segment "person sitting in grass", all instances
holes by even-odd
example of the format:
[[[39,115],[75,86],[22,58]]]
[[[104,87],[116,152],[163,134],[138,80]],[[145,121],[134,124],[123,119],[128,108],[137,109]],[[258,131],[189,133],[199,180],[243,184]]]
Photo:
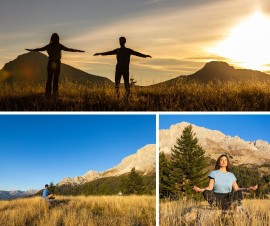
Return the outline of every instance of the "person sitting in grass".
[[[51,97],[51,90],[52,80],[53,82],[53,93],[55,97],[58,97],[58,84],[60,72],[61,62],[61,51],[78,52],[86,52],[84,51],[70,48],[66,47],[59,42],[59,36],[57,33],[53,33],[51,37],[50,42],[49,44],[43,47],[34,49],[25,49],[28,51],[47,51],[49,58],[47,68],[47,72],[48,76],[46,86],[46,91],[45,95],[49,97],[50,95]]]
[[[49,187],[47,183],[45,186],[45,189],[43,189],[42,196],[44,200],[50,200],[55,199],[55,198],[52,193],[48,190]]]
[[[151,58],[151,56],[140,53],[133,50],[125,47],[126,42],[126,38],[124,37],[120,37],[119,40],[120,48],[111,51],[99,53],[95,53],[94,56],[103,55],[101,56],[112,55],[116,55],[117,59],[116,69],[115,74],[115,90],[118,97],[119,95],[119,87],[122,75],[123,75],[126,92],[127,97],[129,96],[130,92],[129,76],[129,72],[130,56],[133,55],[140,57],[147,58],[147,57]]]
[[[193,190],[196,192],[202,192],[205,200],[207,200],[211,208],[215,202],[217,206],[221,207],[223,211],[228,209],[231,205],[233,203],[240,207],[242,203],[243,198],[242,191],[249,191],[253,190],[254,191],[258,189],[258,185],[245,188],[240,188],[237,183],[237,180],[234,174],[230,170],[230,163],[228,158],[226,155],[222,155],[216,160],[215,170],[211,171],[208,176],[209,180],[209,184],[206,188],[201,188],[194,186]],[[233,188],[233,193],[232,191]]]

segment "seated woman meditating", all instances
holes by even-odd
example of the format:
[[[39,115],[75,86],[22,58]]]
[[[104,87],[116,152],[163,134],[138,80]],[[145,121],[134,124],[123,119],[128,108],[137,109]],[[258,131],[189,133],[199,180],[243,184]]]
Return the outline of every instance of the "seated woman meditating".
[[[235,175],[230,171],[230,163],[228,158],[226,155],[222,155],[216,160],[215,170],[211,171],[208,176],[209,178],[209,184],[206,188],[201,188],[194,186],[193,190],[196,192],[203,192],[203,195],[212,208],[214,201],[217,206],[221,206],[222,210],[226,210],[230,207],[232,203],[236,203],[239,206],[241,206],[243,197],[242,192],[243,190],[247,191],[252,190],[257,190],[258,185],[246,188],[240,188],[237,183]],[[232,191],[233,188],[233,193]]]

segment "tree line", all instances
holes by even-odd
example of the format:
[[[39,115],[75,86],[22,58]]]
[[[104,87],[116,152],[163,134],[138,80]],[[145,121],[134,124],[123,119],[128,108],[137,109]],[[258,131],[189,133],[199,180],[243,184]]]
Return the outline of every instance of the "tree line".
[[[116,195],[120,193],[120,191],[122,195],[133,195],[131,194],[141,195],[145,194],[154,195],[155,193],[156,182],[155,178],[155,174],[149,175],[144,176],[137,172],[134,167],[128,174],[114,177],[101,178],[96,180],[79,185],[68,185],[56,186],[51,182],[49,186],[49,190],[53,193],[57,195],[87,195],[85,196],[92,195]]]

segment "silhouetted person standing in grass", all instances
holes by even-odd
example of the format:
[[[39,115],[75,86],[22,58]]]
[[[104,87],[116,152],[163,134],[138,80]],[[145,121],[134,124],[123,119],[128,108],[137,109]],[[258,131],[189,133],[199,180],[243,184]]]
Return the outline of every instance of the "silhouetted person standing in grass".
[[[57,33],[53,33],[51,37],[50,42],[49,44],[41,48],[31,49],[27,49],[25,50],[32,51],[47,51],[49,58],[48,62],[47,69],[48,76],[46,86],[46,96],[50,96],[51,94],[51,86],[53,80],[53,92],[54,96],[58,97],[58,84],[60,72],[61,64],[61,51],[78,52],[85,52],[85,51],[68,48],[63,45],[59,42],[59,36]]]
[[[125,87],[127,95],[128,97],[130,93],[129,74],[130,55],[134,55],[140,57],[147,58],[147,57],[151,58],[151,56],[140,53],[133,50],[125,47],[126,39],[125,37],[120,37],[119,39],[120,47],[112,51],[105,52],[101,53],[97,53],[93,55],[95,56],[102,55],[102,56],[109,55],[116,55],[117,57],[117,61],[115,75],[115,89],[118,96],[119,96],[119,87],[122,75],[123,75]]]

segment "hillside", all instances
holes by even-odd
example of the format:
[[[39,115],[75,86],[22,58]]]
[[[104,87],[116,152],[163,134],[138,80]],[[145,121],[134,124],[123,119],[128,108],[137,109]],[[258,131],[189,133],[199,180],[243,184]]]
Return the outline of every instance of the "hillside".
[[[152,86],[158,86],[162,85],[167,86],[172,86],[182,82],[195,81],[208,83],[206,82],[216,82],[218,81],[222,82],[235,81],[254,81],[254,80],[262,82],[265,81],[270,81],[270,75],[259,71],[254,70],[242,69],[236,69],[232,66],[225,62],[217,61],[211,61],[213,62],[206,63],[203,68],[202,68],[196,72],[190,75],[185,75],[187,76],[182,75],[170,80],[154,85]]]
[[[0,81],[9,83],[13,82],[17,82],[24,81],[31,83],[38,83],[46,81],[47,77],[47,63],[48,59],[46,55],[38,52],[30,52],[18,56],[16,59],[9,62],[5,64],[3,68],[0,71]],[[71,82],[79,84],[96,85],[113,85],[113,82],[108,79],[104,77],[89,74],[80,70],[63,63],[61,65],[60,81],[67,80]]]
[[[116,177],[130,172],[133,167],[135,167],[136,171],[140,172],[143,175],[147,175],[151,174],[156,171],[155,170],[155,150],[156,146],[153,144],[149,144],[138,150],[136,153],[129,156],[125,158],[121,161],[121,163],[114,167],[103,172],[96,172],[92,170],[89,171],[85,174],[81,176],[77,176],[73,178],[68,177],[63,179],[57,184],[58,186],[67,185],[78,185],[82,184],[98,179],[109,177]]]
[[[55,194],[64,195],[117,195],[120,191],[125,195],[125,191],[126,187],[124,183],[128,178],[128,174],[127,174],[115,177],[110,177],[102,178],[76,185],[70,184],[57,185],[54,192]],[[144,185],[144,189],[143,194],[146,194],[155,195],[156,183],[156,177],[154,172],[150,174],[142,176]],[[41,196],[41,191],[37,194]]]

